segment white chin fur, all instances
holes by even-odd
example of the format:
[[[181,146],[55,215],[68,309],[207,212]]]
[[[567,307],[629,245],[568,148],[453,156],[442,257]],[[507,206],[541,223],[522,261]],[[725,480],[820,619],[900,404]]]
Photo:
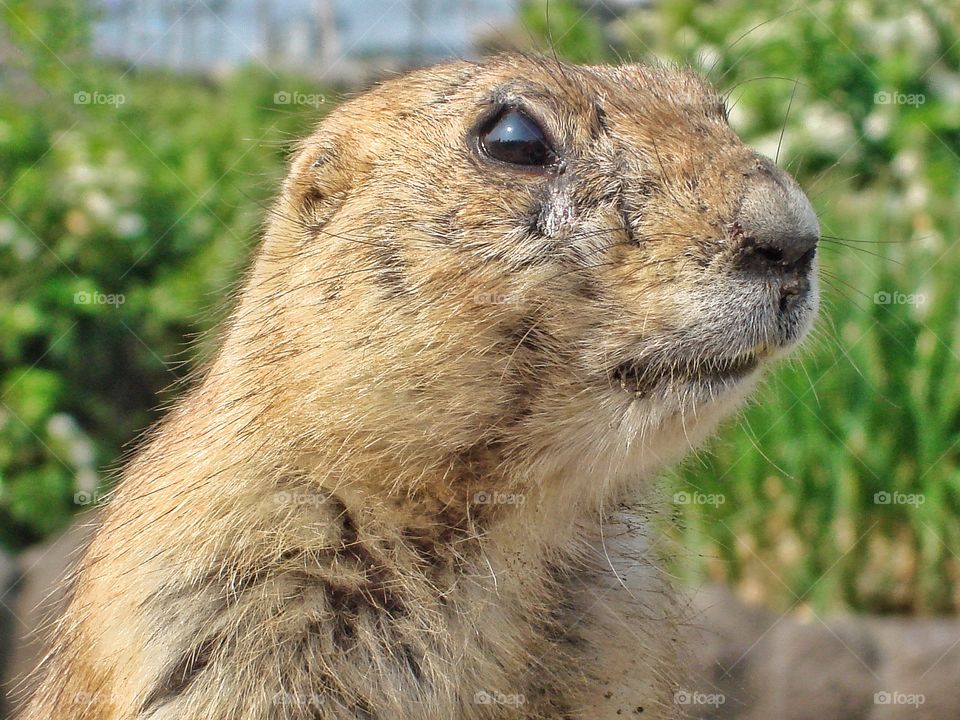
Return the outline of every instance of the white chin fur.
[[[744,402],[757,382],[761,372],[755,371],[711,398],[704,395],[694,400],[694,392],[685,398],[683,391],[672,396],[655,394],[649,398],[637,398],[622,390],[610,390],[588,409],[584,407],[568,422],[557,428],[559,436],[549,456],[550,462],[539,468],[545,478],[557,474],[567,478],[566,487],[570,498],[603,498],[620,488],[651,478],[665,466],[675,463],[700,445],[723,420],[731,416]]]

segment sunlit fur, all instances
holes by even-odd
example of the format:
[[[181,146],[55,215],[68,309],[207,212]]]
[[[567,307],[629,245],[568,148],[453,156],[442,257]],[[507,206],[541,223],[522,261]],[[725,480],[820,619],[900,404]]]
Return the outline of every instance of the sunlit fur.
[[[672,603],[643,499],[657,470],[687,453],[744,400],[758,373],[719,382],[698,375],[705,361],[720,367],[746,355],[764,361],[802,337],[816,308],[815,290],[785,318],[768,283],[736,272],[732,217],[763,164],[727,126],[721,101],[695,73],[639,66],[577,67],[537,58],[507,56],[476,64],[458,61],[393,79],[337,108],[299,145],[219,352],[201,381],[159,425],[129,465],[74,579],[72,597],[24,719],[33,720],[352,718],[399,720],[633,717],[678,718],[672,695],[681,682]],[[553,137],[562,165],[545,172],[524,171],[483,158],[471,136],[479,117],[499,102],[522,102]],[[630,361],[651,371],[642,388],[623,383],[613,370]]]

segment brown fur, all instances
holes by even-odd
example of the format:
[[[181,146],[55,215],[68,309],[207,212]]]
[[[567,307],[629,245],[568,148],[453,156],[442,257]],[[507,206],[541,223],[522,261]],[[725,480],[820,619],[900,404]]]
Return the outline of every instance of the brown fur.
[[[645,717],[678,717],[674,618],[647,521],[618,506],[663,464],[679,458],[743,400],[756,374],[724,387],[697,385],[703,365],[790,344],[803,333],[811,308],[781,337],[770,330],[767,290],[732,270],[741,240],[731,227],[745,189],[759,174],[778,173],[739,142],[710,88],[693,73],[643,67],[579,67],[509,55],[479,64],[451,63],[392,80],[334,110],[298,148],[221,350],[202,381],[164,420],[129,466],[77,574],[72,597],[24,720],[355,718],[374,720],[611,717],[643,710]],[[469,142],[471,129],[492,104],[516,96],[537,113],[566,154],[562,170],[542,175],[484,162]]]

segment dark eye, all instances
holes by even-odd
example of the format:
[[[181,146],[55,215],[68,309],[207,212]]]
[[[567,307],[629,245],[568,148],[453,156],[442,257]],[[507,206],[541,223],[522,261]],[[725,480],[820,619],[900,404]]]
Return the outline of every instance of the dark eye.
[[[483,126],[478,137],[482,151],[491,158],[511,164],[543,167],[554,163],[557,157],[540,125],[520,110],[511,108],[504,110]]]

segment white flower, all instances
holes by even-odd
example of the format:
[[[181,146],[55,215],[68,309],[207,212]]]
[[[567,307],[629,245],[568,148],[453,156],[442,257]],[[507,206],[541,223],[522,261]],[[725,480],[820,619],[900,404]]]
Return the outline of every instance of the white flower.
[[[864,128],[867,136],[874,140],[881,140],[888,136],[892,127],[892,119],[890,111],[886,107],[875,110],[868,115],[864,122]]]
[[[930,193],[929,187],[922,180],[918,179],[908,185],[905,194],[905,204],[908,211],[914,212],[926,209],[929,203]]]
[[[904,16],[899,22],[901,32],[900,36],[904,45],[916,52],[928,55],[936,51],[938,46],[938,39],[937,34],[925,14],[918,10],[913,9]]]
[[[70,415],[63,413],[58,413],[51,416],[47,422],[47,431],[50,436],[58,440],[67,441],[74,437],[79,430],[75,421]]]
[[[9,218],[2,218],[0,221],[0,246],[11,245],[17,234],[17,230],[15,222]]]
[[[744,103],[738,103],[729,108],[729,121],[732,128],[739,134],[745,134],[752,128],[755,122],[754,114],[750,110]]]
[[[895,174],[902,178],[912,178],[921,170],[922,164],[922,160],[920,155],[915,149],[904,149],[897,153],[892,160],[891,166]]]
[[[95,463],[96,455],[92,442],[84,436],[80,435],[69,445],[68,452],[68,457],[74,466],[82,468],[89,468]]]
[[[82,492],[93,493],[99,485],[99,479],[96,472],[91,467],[83,467],[78,470],[75,477],[75,482],[77,490]]]
[[[94,190],[85,194],[84,199],[84,205],[92,217],[102,221],[110,220],[116,212],[114,202],[107,194],[100,190]]]
[[[708,44],[699,51],[698,61],[700,66],[705,72],[716,66],[722,58],[722,55],[716,47]]]
[[[142,233],[145,227],[145,222],[142,216],[136,213],[131,212],[127,212],[121,214],[117,219],[115,226],[115,231],[119,236],[128,238],[137,236]]]
[[[856,140],[850,117],[846,114],[834,108],[826,102],[815,102],[807,108],[802,118],[805,143],[812,147],[838,155],[845,153]]]
[[[79,187],[85,187],[91,185],[96,182],[98,175],[97,171],[93,166],[83,163],[78,163],[69,167],[66,174],[67,182]]]
[[[946,104],[956,106],[960,106],[960,75],[950,71],[939,65],[935,65],[930,71],[929,75],[931,88],[935,93],[938,99]]]
[[[75,466],[82,468],[89,468],[95,463],[96,455],[93,443],[83,432],[73,417],[64,413],[56,413],[48,419],[46,429],[51,437],[67,445],[67,455],[71,463]]]
[[[39,245],[32,239],[22,235],[18,235],[14,240],[12,244],[13,253],[18,260],[22,262],[26,262],[31,260],[37,256],[39,252]]]

